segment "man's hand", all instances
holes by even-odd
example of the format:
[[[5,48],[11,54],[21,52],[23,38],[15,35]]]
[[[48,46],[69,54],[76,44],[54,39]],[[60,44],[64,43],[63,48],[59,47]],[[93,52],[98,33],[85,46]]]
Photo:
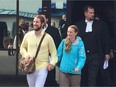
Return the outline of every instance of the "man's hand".
[[[26,56],[23,62],[23,64],[27,64],[31,59],[30,56]]]
[[[54,67],[53,65],[49,63],[47,67],[48,71],[50,71],[55,68]]]

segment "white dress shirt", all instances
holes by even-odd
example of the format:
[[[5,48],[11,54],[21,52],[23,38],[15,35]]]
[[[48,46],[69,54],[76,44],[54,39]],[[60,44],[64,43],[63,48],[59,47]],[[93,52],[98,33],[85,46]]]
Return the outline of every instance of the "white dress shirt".
[[[85,20],[85,21],[87,24],[85,32],[92,32],[92,27],[93,21],[89,21]]]

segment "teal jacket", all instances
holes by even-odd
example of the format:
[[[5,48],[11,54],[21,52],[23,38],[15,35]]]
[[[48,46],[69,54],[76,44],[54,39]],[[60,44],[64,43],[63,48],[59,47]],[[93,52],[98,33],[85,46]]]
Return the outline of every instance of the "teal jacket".
[[[59,70],[62,72],[72,74],[81,74],[81,69],[83,68],[86,58],[85,50],[83,42],[79,36],[77,36],[77,39],[73,42],[71,46],[71,50],[69,52],[65,52],[65,47],[66,49],[65,43],[65,39],[62,40],[59,46],[57,51],[58,55],[58,62],[60,62]],[[75,68],[78,68],[79,70],[79,72],[75,72]]]

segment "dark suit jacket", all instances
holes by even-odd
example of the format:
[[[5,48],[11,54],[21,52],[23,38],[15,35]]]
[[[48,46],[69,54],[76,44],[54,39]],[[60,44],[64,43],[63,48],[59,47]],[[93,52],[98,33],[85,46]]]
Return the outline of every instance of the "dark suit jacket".
[[[57,49],[61,41],[61,39],[58,29],[51,26],[48,26],[46,30],[44,31],[47,32],[49,34],[50,34],[54,41]],[[58,85],[55,79],[55,69],[53,69],[53,70],[49,72],[46,80],[45,86],[58,86]]]
[[[100,59],[102,60],[102,64],[104,60],[104,55],[107,54],[109,54],[110,48],[109,44],[110,42],[109,35],[107,29],[107,27],[103,21],[99,20],[94,20],[92,26],[92,31],[93,33],[92,38],[94,36],[98,44],[97,48],[98,46],[98,52],[100,56]],[[86,42],[88,40],[83,39],[86,37],[86,31],[85,33],[86,25],[85,20],[83,20],[81,21],[76,23],[76,24],[79,29],[79,35],[82,39],[84,42],[85,44]],[[93,45],[92,42],[93,44],[92,40],[90,44]],[[86,45],[85,46],[85,48],[87,48]]]
[[[48,26],[46,30],[44,31],[51,35],[55,43],[56,47],[57,49],[61,41],[61,39],[58,29],[51,26]]]

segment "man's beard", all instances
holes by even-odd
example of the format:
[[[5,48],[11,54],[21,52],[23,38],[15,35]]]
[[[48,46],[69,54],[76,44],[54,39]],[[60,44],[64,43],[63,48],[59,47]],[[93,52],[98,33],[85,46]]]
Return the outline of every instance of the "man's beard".
[[[93,21],[94,20],[94,16],[90,18],[90,21]]]
[[[38,27],[33,29],[36,31],[39,31],[41,28],[42,27]]]

